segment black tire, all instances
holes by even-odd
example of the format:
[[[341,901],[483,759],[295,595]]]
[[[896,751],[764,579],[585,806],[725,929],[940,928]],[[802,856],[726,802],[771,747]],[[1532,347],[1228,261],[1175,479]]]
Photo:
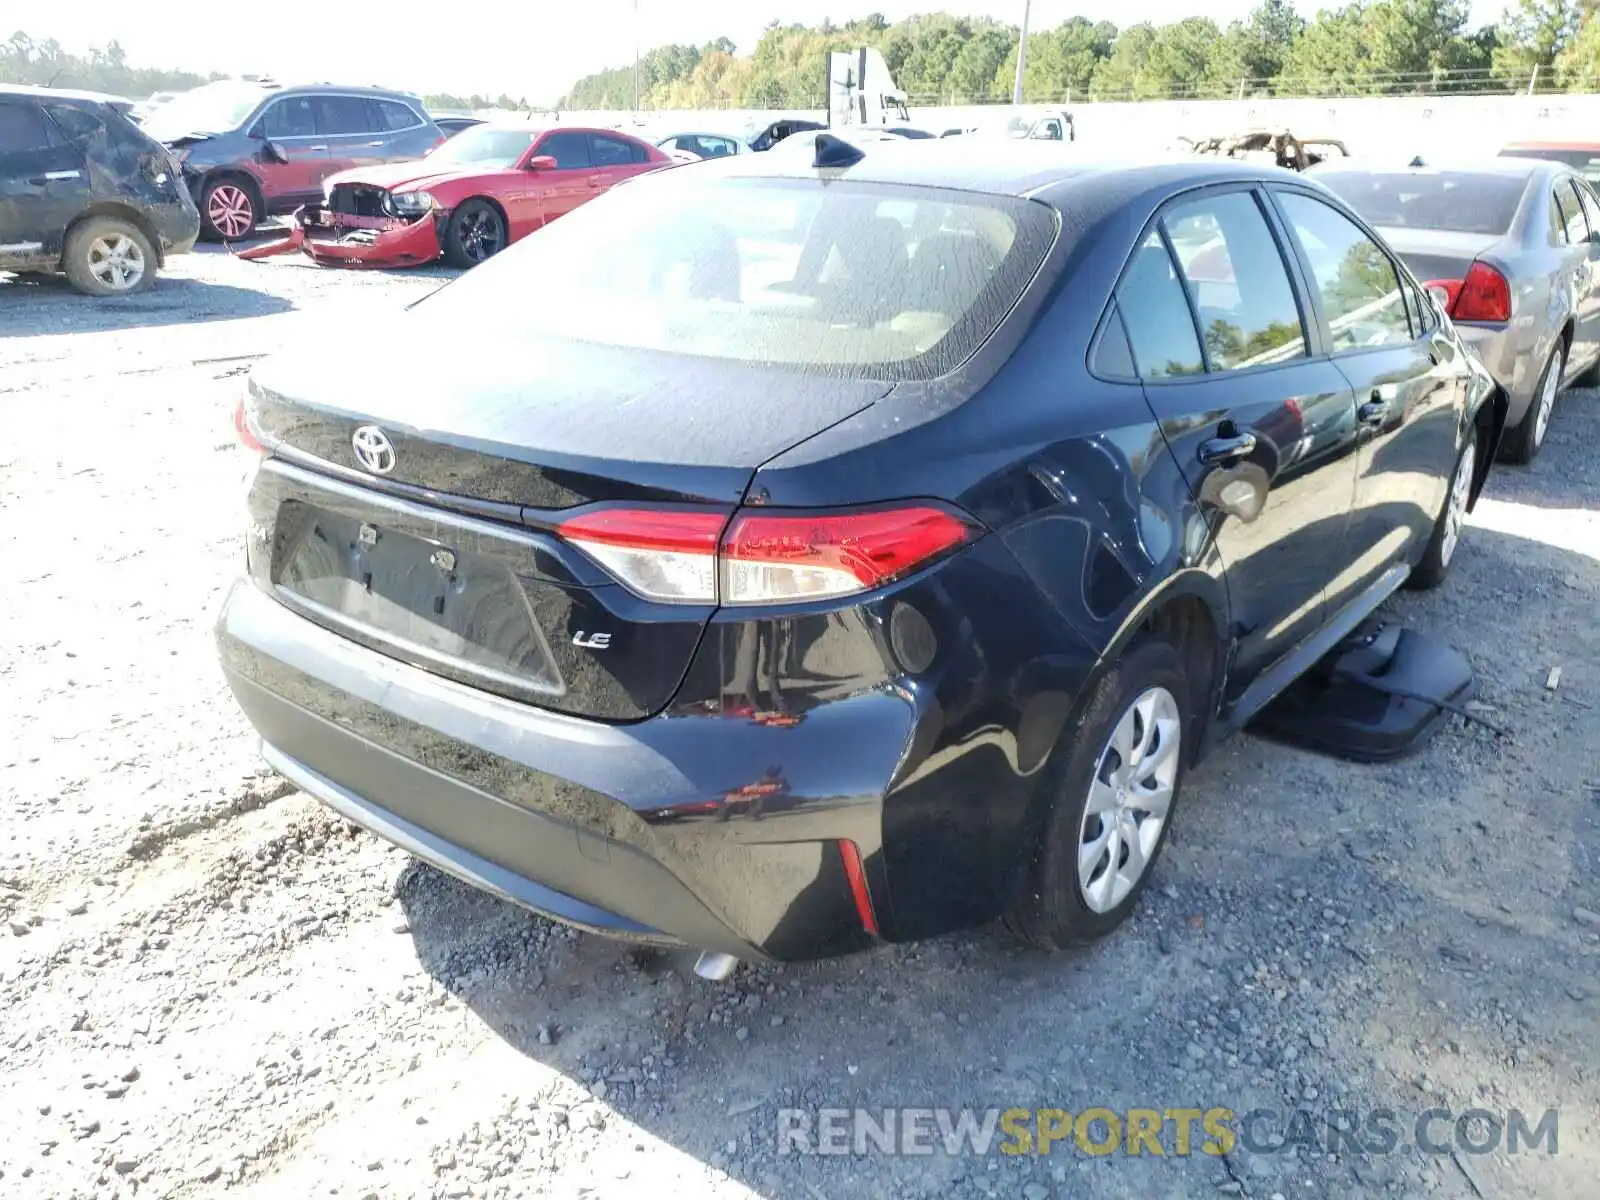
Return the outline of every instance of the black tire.
[[[497,208],[487,200],[476,198],[465,201],[456,207],[446,225],[443,252],[448,265],[463,269],[474,266],[504,249],[508,239],[505,219]]]
[[[1452,466],[1451,474],[1446,484],[1446,494],[1423,556],[1406,580],[1406,586],[1413,590],[1426,590],[1436,587],[1445,580],[1458,550],[1465,517],[1465,502],[1477,464],[1477,431],[1470,427],[1465,442]],[[1456,520],[1453,536],[1450,527],[1453,513]],[[1458,503],[1462,506],[1458,513],[1452,506]],[[1458,496],[1457,487],[1467,490]]]
[[[1532,462],[1541,449],[1549,421],[1542,432],[1539,426],[1538,414],[1550,373],[1555,372],[1557,396],[1560,390],[1560,376],[1565,364],[1565,341],[1559,338],[1535,388],[1532,400],[1516,426],[1505,431],[1501,445],[1501,456],[1507,462],[1524,465]],[[1551,397],[1550,406],[1554,407],[1556,397]]]
[[[235,240],[248,237],[264,218],[264,205],[259,189],[252,179],[236,175],[221,175],[206,180],[199,197],[198,206],[201,220],[200,237],[213,242]],[[238,215],[238,224],[217,212],[219,208]],[[226,205],[219,204],[222,199],[229,201]]]
[[[73,287],[86,294],[99,297],[137,294],[152,285],[158,269],[157,255],[149,238],[135,225],[124,219],[107,215],[87,217],[70,229],[64,241],[61,266]]]
[[[1132,911],[1152,875],[1168,833],[1182,787],[1190,746],[1196,745],[1182,657],[1170,643],[1154,637],[1137,640],[1101,678],[1075,724],[1064,734],[1047,782],[1049,805],[1024,889],[1003,921],[1013,934],[1048,952],[1091,943],[1111,933]],[[1088,904],[1084,891],[1098,879],[1091,865],[1089,884],[1079,885],[1079,850],[1105,828],[1103,817],[1088,814],[1092,783],[1116,771],[1121,757],[1111,742],[1117,727],[1138,700],[1154,689],[1163,689],[1172,701],[1180,722],[1168,741],[1156,741],[1145,759],[1166,762],[1163,750],[1169,748],[1174,765],[1166,818],[1146,855],[1144,868],[1121,899],[1099,912]],[[1126,850],[1118,848],[1120,862],[1127,863]],[[1095,862],[1109,866],[1104,852]]]

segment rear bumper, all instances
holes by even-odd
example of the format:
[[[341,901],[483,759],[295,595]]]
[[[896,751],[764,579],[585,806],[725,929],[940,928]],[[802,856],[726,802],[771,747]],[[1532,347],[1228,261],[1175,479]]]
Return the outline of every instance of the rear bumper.
[[[574,719],[476,691],[355,644],[296,615],[252,583],[240,582],[227,600],[216,627],[221,659],[232,692],[263,740],[267,761],[296,784],[351,819],[460,879],[568,924],[626,939],[720,951],[748,959],[803,959],[850,952],[871,945],[838,844],[851,841],[865,860],[870,903],[887,905],[881,854],[884,791],[913,736],[916,711],[904,698],[879,692],[851,697],[815,709],[797,726],[772,725],[723,715],[661,717],[622,726]]]
[[[420,265],[435,261],[441,253],[436,216],[426,216],[412,222],[387,229],[365,229],[347,230],[326,222],[319,205],[298,210],[293,215],[289,236],[281,241],[254,246],[238,253],[238,257],[254,260],[299,250],[321,265],[356,267],[398,267]]]

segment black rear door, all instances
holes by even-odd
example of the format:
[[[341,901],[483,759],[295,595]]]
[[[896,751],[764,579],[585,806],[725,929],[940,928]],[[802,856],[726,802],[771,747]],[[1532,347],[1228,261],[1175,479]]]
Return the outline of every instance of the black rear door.
[[[1273,193],[1312,283],[1312,303],[1320,314],[1334,363],[1350,382],[1357,407],[1357,490],[1348,537],[1326,594],[1331,613],[1343,608],[1398,563],[1414,561],[1426,544],[1441,507],[1452,468],[1468,369],[1452,341],[1441,333],[1431,311],[1385,249],[1355,221],[1316,195],[1284,186]]]
[[[0,96],[0,261],[53,263],[59,257],[63,233],[74,217],[86,207],[91,197],[82,144],[73,144],[58,131],[40,104],[27,97]]]
[[[1333,553],[1343,538],[1354,494],[1353,400],[1348,383],[1324,356],[1301,307],[1279,236],[1253,188],[1221,188],[1181,197],[1168,205],[1135,253],[1116,294],[1150,406],[1210,525],[1227,584],[1236,654],[1228,685],[1228,700],[1320,626],[1324,615],[1323,592]]]

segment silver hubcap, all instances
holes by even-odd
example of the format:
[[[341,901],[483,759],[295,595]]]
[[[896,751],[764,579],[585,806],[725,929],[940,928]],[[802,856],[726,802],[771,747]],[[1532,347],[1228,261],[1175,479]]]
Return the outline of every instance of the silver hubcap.
[[[1550,363],[1538,400],[1538,405],[1534,417],[1534,447],[1542,445],[1560,385],[1560,377],[1564,368],[1564,360],[1559,348]]]
[[[1449,565],[1459,542],[1461,530],[1465,520],[1475,463],[1475,442],[1470,439],[1462,454],[1453,478],[1448,496],[1440,555],[1442,564]]]
[[[1078,851],[1078,881],[1085,904],[1096,913],[1110,912],[1128,896],[1145,872],[1168,817],[1177,777],[1182,727],[1178,706],[1170,691],[1155,686],[1142,693],[1122,715],[1098,761],[1081,827]]]
[[[127,290],[137,285],[144,275],[146,267],[144,252],[134,238],[121,234],[108,234],[92,240],[88,249],[88,263],[91,274],[102,283],[114,290]]]

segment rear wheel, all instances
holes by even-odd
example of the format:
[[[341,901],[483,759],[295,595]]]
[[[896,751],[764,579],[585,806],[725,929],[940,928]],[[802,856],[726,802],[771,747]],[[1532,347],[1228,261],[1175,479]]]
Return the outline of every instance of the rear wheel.
[[[209,181],[203,189],[200,203],[201,233],[207,240],[222,241],[241,239],[251,233],[262,216],[262,203],[254,185],[244,180],[230,176]]]
[[[130,222],[111,216],[94,216],[83,220],[68,233],[63,246],[62,267],[72,285],[79,291],[96,296],[129,295],[144,290],[153,282],[157,268],[156,254],[147,236]]]
[[[447,223],[444,250],[446,261],[453,266],[465,269],[476,265],[504,249],[507,243],[506,222],[494,205],[483,199],[471,199],[456,207]]]
[[[1535,458],[1542,447],[1559,391],[1565,364],[1565,343],[1558,338],[1528,408],[1518,425],[1506,433],[1504,443],[1504,457],[1512,463],[1527,464]]]
[[[1179,651],[1162,639],[1148,638],[1135,643],[1101,680],[1068,740],[1057,751],[1065,755],[1051,785],[1055,794],[1035,856],[1028,887],[1006,918],[1006,925],[1026,940],[1048,951],[1088,943],[1109,934],[1133,911],[1163,847],[1185,770],[1187,684]]]
[[[1444,580],[1454,559],[1466,518],[1476,464],[1476,434],[1474,430],[1469,432],[1454,468],[1443,505],[1424,555],[1407,580],[1407,586],[1420,590],[1436,587]]]

